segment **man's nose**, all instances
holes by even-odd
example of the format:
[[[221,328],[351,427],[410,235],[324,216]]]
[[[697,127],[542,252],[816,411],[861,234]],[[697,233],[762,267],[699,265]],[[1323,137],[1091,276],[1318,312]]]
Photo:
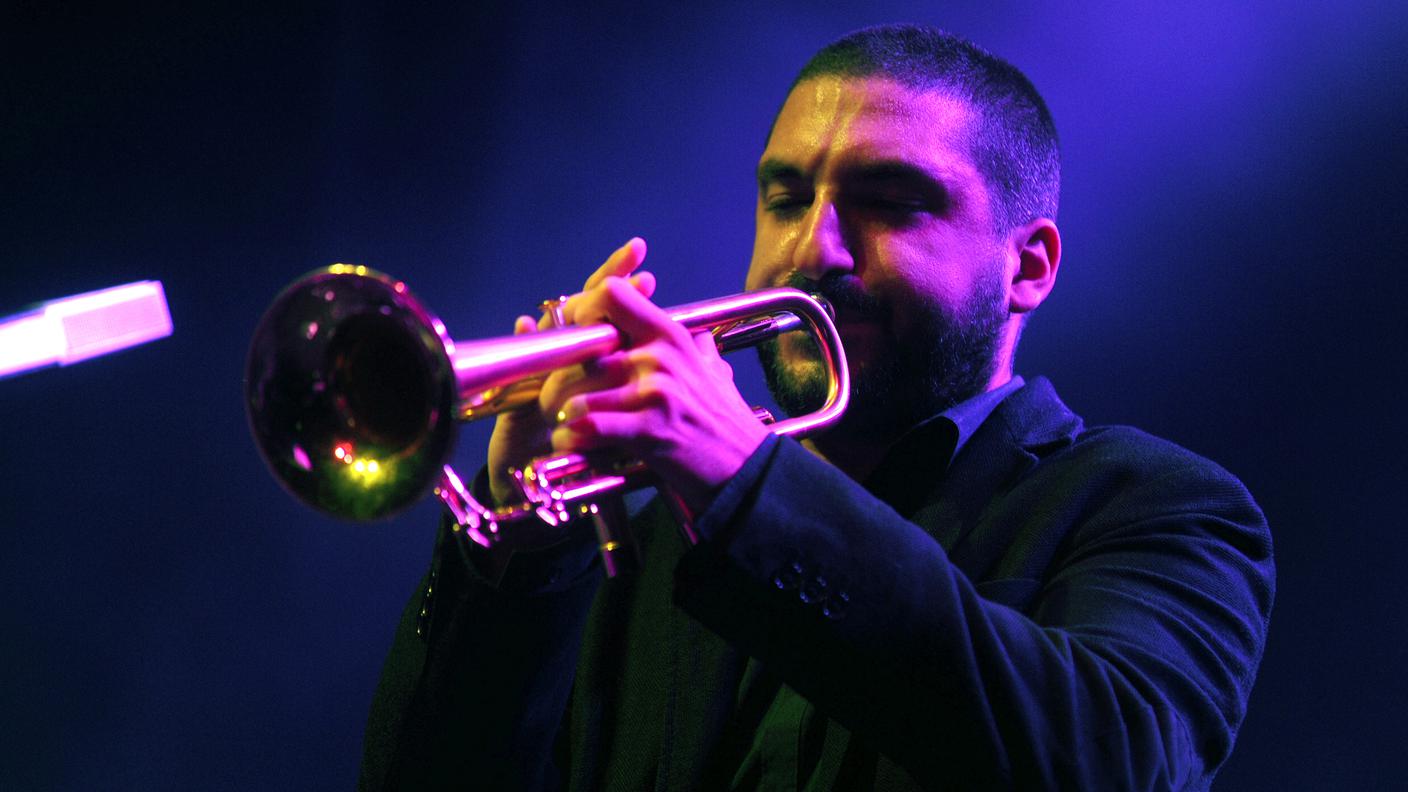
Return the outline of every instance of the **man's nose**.
[[[813,203],[804,219],[800,238],[794,250],[794,267],[797,272],[810,280],[819,281],[826,275],[834,272],[843,274],[852,272],[856,268],[835,202],[818,200]]]

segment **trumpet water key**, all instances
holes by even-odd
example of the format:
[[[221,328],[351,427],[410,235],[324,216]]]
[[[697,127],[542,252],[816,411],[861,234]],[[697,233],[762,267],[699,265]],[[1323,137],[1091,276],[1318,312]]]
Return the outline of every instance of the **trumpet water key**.
[[[535,403],[542,378],[552,371],[596,359],[623,348],[623,336],[610,324],[551,328],[528,334],[465,342],[452,341],[441,321],[400,281],[363,266],[338,264],[307,274],[280,292],[258,324],[246,366],[245,401],[253,436],[270,470],[292,495],[316,509],[344,519],[367,520],[394,515],[434,491],[455,520],[459,533],[477,544],[532,548],[558,541],[568,520],[606,511],[605,499],[656,482],[641,462],[627,459],[603,461],[570,454],[539,458],[512,473],[523,499],[497,508],[479,503],[448,463],[458,423]],[[794,329],[811,334],[830,376],[825,404],[814,412],[774,422],[760,414],[776,435],[800,436],[826,428],[842,417],[850,391],[844,352],[827,306],[818,298],[791,288],[774,288],[701,301],[666,309],[670,317],[694,333],[712,332],[722,352],[753,345]],[[599,541],[608,573],[614,571],[621,542],[615,528],[598,522]]]

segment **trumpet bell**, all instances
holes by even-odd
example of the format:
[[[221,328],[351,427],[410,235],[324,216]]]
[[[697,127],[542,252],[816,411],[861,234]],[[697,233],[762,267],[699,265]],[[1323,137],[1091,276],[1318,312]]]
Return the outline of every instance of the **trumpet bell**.
[[[449,352],[453,347],[441,323],[401,282],[365,267],[339,264],[316,271],[281,292],[259,322],[250,348],[245,377],[246,412],[261,455],[284,487],[297,498],[331,515],[355,521],[388,517],[414,504],[430,491],[452,449],[456,432],[456,380]]]

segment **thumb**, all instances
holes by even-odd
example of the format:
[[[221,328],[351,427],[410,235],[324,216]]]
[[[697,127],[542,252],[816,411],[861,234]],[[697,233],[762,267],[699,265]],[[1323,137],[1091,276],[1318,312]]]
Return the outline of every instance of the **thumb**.
[[[706,332],[701,332],[693,335],[693,340],[707,371],[717,378],[733,382],[733,371],[731,365],[724,360],[719,352],[713,334]]]

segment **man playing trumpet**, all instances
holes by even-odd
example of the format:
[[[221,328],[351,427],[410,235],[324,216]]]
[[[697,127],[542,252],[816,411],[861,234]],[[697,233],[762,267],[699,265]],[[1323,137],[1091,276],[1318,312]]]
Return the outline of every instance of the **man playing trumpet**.
[[[739,395],[708,334],[692,335],[650,301],[654,286],[639,239],[618,249],[562,309],[568,323],[612,323],[628,340],[624,350],[549,376],[535,408],[501,416],[490,445],[485,488],[499,503],[516,498],[506,470],[544,452],[603,452],[643,460],[690,514],[699,544],[682,542],[659,503],[632,519],[643,553],[640,573],[603,582],[587,526],[547,550],[515,554],[468,545],[443,530],[427,585],[407,610],[372,710],[363,788],[570,789],[1204,789],[1230,752],[1262,651],[1274,587],[1270,539],[1262,514],[1239,482],[1213,463],[1128,427],[1087,428],[1044,380],[1013,376],[1013,355],[1026,320],[1055,286],[1062,248],[1056,221],[1059,167],[1055,128],[1041,98],[1018,70],[967,42],[931,29],[904,26],[861,30],[821,50],[802,71],[778,114],[758,167],[757,232],[746,288],[789,285],[820,293],[833,305],[854,381],[850,410],[835,428],[801,443],[772,436]],[[826,383],[808,342],[785,335],[761,351],[773,394],[787,412],[812,408]],[[520,317],[516,332],[534,332],[535,321]]]

